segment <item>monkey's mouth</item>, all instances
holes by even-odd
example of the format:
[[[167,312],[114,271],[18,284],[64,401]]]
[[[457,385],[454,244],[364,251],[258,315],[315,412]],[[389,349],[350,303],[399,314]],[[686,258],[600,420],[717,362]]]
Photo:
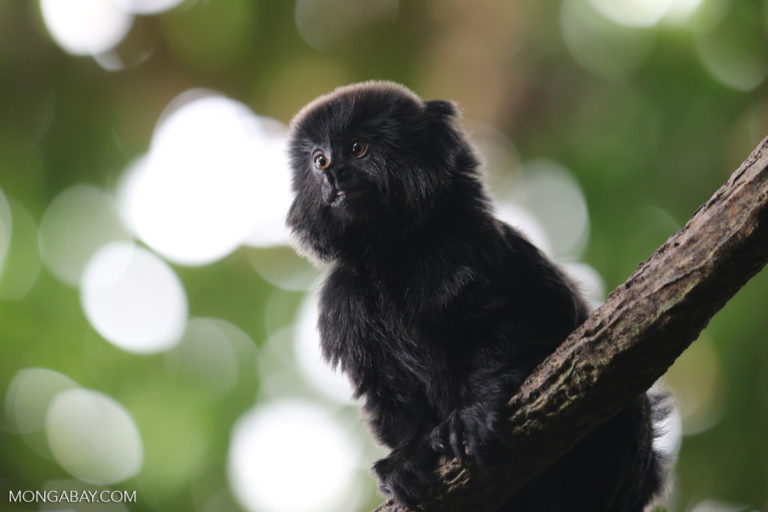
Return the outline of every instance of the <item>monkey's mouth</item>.
[[[330,201],[331,206],[336,206],[344,202],[346,198],[347,193],[344,190],[340,190],[336,192],[335,197]]]
[[[346,190],[337,189],[328,194],[324,199],[330,206],[335,207],[348,203],[352,200],[359,197],[364,194],[364,191],[359,189],[344,189]]]
[[[326,182],[324,182],[321,187],[321,195],[322,199],[325,203],[329,205],[334,206],[343,202],[346,196],[346,192],[338,189],[334,186]]]

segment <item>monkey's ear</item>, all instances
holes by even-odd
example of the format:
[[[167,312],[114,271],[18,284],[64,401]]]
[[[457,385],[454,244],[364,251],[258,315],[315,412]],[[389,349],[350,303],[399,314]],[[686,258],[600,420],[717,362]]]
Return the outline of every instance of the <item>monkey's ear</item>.
[[[458,116],[458,111],[455,103],[449,101],[439,100],[430,100],[424,102],[427,112],[430,114],[440,117],[440,116],[449,118]]]

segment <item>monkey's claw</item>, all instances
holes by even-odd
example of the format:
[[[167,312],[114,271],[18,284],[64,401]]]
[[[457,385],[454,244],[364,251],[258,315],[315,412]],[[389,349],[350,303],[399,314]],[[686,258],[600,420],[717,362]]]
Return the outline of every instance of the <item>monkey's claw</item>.
[[[374,464],[373,470],[379,480],[379,488],[383,493],[391,495],[400,503],[409,508],[416,509],[423,500],[430,485],[433,481],[434,460],[430,461],[407,453],[401,449],[392,452],[388,457],[381,459]]]
[[[462,464],[470,457],[481,469],[492,465],[497,446],[503,442],[499,430],[499,415],[492,411],[487,411],[477,406],[455,410],[433,430],[430,436],[431,447],[439,454],[456,457]]]

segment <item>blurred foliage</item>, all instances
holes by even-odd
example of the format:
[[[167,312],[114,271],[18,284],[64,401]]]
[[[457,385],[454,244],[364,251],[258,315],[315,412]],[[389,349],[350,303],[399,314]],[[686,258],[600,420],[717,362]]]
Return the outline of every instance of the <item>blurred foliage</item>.
[[[542,158],[555,160],[571,171],[585,194],[590,219],[589,240],[582,258],[599,272],[610,291],[705,202],[768,131],[768,2],[757,0],[705,0],[687,20],[623,26],[602,16],[588,0],[554,2],[485,0],[388,1],[380,17],[366,16],[377,2],[254,0],[192,0],[164,13],[136,17],[127,36],[110,54],[123,64],[109,71],[91,57],[69,55],[56,45],[46,31],[37,1],[0,0],[0,188],[10,200],[15,224],[28,217],[29,239],[6,264],[0,292],[30,274],[34,286],[0,302],[0,390],[6,390],[16,372],[33,366],[55,370],[120,402],[136,421],[144,441],[144,470],[113,488],[140,490],[131,510],[240,510],[227,483],[227,451],[233,426],[268,382],[253,354],[241,357],[237,384],[223,396],[210,396],[198,379],[170,374],[167,354],[132,355],[104,341],[85,319],[77,289],[59,282],[44,266],[37,275],[34,230],[51,201],[66,188],[83,182],[114,192],[124,168],[148,149],[153,129],[165,106],[184,89],[209,88],[246,104],[257,113],[286,123],[303,104],[341,84],[374,78],[401,81],[425,97],[457,100],[467,122],[491,125],[510,140],[521,162]],[[715,317],[700,339],[673,367],[667,382],[681,394],[684,434],[669,511],[698,510],[768,510],[768,314],[768,273],[759,274]],[[199,267],[173,266],[186,288],[190,317],[214,317],[238,326],[261,348],[269,336],[292,323],[302,293],[277,289],[255,272],[251,260],[269,251],[244,246],[217,263]],[[19,435],[4,427],[0,432],[0,510],[38,510],[36,506],[7,504],[7,489],[40,489],[45,482],[71,478],[49,453],[42,434]],[[368,480],[361,510],[371,509],[378,501]],[[309,2],[316,11],[297,28],[297,9]],[[344,13],[342,28],[331,24]]]

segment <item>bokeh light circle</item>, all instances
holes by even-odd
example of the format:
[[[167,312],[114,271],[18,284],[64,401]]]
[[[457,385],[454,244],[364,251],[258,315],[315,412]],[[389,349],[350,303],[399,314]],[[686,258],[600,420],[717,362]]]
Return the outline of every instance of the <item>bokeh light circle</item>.
[[[10,246],[13,222],[11,209],[6,197],[0,188],[0,270],[2,270],[6,256]]]
[[[734,89],[741,91],[749,91],[760,85],[768,76],[768,52],[759,41],[763,36],[761,32],[758,37],[749,38],[743,35],[740,39],[734,39],[730,33],[720,34],[718,30],[700,35],[696,38],[696,48],[700,61],[711,75],[720,82]],[[749,40],[744,43],[743,39]]]
[[[677,24],[686,23],[702,4],[703,0],[589,0],[592,6],[605,18],[619,25],[627,27],[651,27],[660,23],[668,21]]]
[[[258,117],[259,133],[255,150],[259,161],[257,171],[258,186],[253,190],[251,200],[259,206],[257,214],[252,219],[251,231],[244,243],[253,247],[271,247],[289,244],[289,232],[285,221],[286,215],[293,199],[291,187],[291,174],[287,151],[287,129],[282,123],[266,117]]]
[[[674,392],[675,410],[679,414],[685,436],[699,434],[713,427],[722,419],[724,412],[724,391],[723,362],[711,338],[704,334],[677,359],[664,376],[664,383]]]
[[[704,0],[671,0],[670,3],[669,8],[665,14],[664,20],[678,25],[688,23],[692,17],[696,14],[698,10],[704,2]]]
[[[111,0],[40,0],[40,7],[43,20],[46,27],[51,36],[60,47],[69,53],[77,55],[96,55],[107,51],[114,47],[125,37],[133,23],[133,16],[121,9]]]
[[[187,298],[182,283],[172,269],[156,256],[144,249],[127,243],[111,243],[99,250],[89,261],[84,272],[81,284],[81,302],[87,318],[96,331],[113,344],[127,351],[139,353],[150,353],[165,350],[176,344],[184,333],[187,316]]]
[[[131,13],[144,15],[151,14],[155,14],[169,10],[183,3],[185,0],[111,0],[123,10]]]
[[[658,23],[667,12],[673,0],[589,0],[592,5],[605,17],[618,24],[628,26],[650,27]]]
[[[38,238],[39,250],[44,263],[55,276],[64,282],[73,285],[78,285],[87,262],[98,249],[110,242],[130,241],[131,237],[121,220],[114,201],[107,193],[93,186],[81,184],[69,188],[58,195],[49,205],[41,219]]]
[[[98,484],[109,484],[119,482],[135,475],[141,469],[143,458],[143,445],[137,426],[128,412],[116,401],[102,393],[83,389],[74,389],[61,392],[54,398],[46,415],[47,438],[53,455],[62,467],[75,477],[86,482]]]
[[[295,20],[297,29],[302,38],[312,47],[318,49],[326,49],[354,32],[377,21],[383,21],[396,19],[399,7],[399,0],[297,0],[295,6]]]
[[[49,369],[39,368],[26,368],[17,372],[12,379],[8,388],[5,401],[5,407],[6,417],[12,430],[23,434],[41,431],[45,426],[45,417],[51,402],[56,395],[62,391],[78,387],[77,383],[68,377],[60,373]]]
[[[746,511],[753,512],[758,512],[758,509],[751,509],[744,504],[738,503],[725,502],[712,499],[705,499],[694,506],[690,508],[690,512],[742,512]]]
[[[184,376],[217,395],[225,394],[233,389],[238,379],[238,364],[237,355],[230,339],[213,319],[203,318],[193,318],[188,321],[185,332],[179,344],[166,353],[165,357],[167,366],[175,375]]]
[[[4,266],[0,255],[0,299],[13,300],[23,299],[30,291],[38,280],[41,265],[37,246],[38,228],[36,221],[28,210],[18,201],[10,200],[11,212],[13,219],[13,230]]]
[[[224,257],[247,240],[255,245],[267,245],[287,242],[284,216],[290,201],[289,175],[284,154],[284,127],[276,128],[277,122],[255,116],[245,105],[219,95],[193,90],[185,93],[172,102],[156,127],[149,153],[131,166],[127,172],[120,191],[122,209],[128,224],[145,243],[169,260],[186,265],[204,265]],[[261,234],[253,232],[258,228]]]
[[[598,75],[612,79],[623,78],[640,67],[652,50],[655,37],[650,29],[620,26],[601,15],[588,0],[564,0],[561,5],[560,22],[563,41],[568,51],[578,63],[586,69]]]
[[[350,502],[355,494],[355,475],[360,448],[348,431],[325,409],[312,403],[296,401],[282,401],[258,406],[241,417],[234,426],[229,452],[229,481],[235,496],[248,511],[258,512],[332,512],[355,509]]]
[[[550,242],[553,256],[564,259],[577,259],[585,247],[588,239],[590,224],[586,201],[580,186],[569,170],[556,162],[544,159],[528,161],[524,165],[526,177],[524,185],[518,192],[518,202],[533,214],[546,231]]]

